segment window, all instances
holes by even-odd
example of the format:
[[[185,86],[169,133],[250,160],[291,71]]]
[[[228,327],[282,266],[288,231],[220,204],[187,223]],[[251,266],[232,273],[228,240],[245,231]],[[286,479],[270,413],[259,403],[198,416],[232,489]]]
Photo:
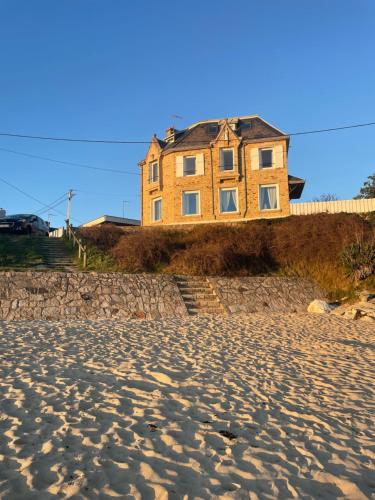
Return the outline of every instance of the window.
[[[159,168],[157,160],[156,162],[151,162],[149,165],[149,182],[157,182],[159,179]]]
[[[260,149],[259,152],[260,157],[259,160],[260,168],[272,168],[273,164],[273,150],[271,149]]]
[[[183,215],[199,215],[200,213],[200,193],[198,192],[183,192],[182,199],[182,211]]]
[[[221,149],[220,150],[220,170],[232,170],[234,169],[233,150],[232,148],[225,148]]]
[[[161,198],[157,198],[157,199],[152,200],[152,221],[156,222],[161,220],[162,218],[162,200]]]
[[[183,174],[184,176],[195,175],[196,173],[196,157],[194,156],[187,156],[183,158]]]
[[[207,130],[210,135],[217,135],[218,133],[218,125],[217,123],[213,123],[208,125]]]
[[[279,208],[279,194],[278,185],[263,185],[265,186],[260,186],[259,190],[260,210],[274,210]]]
[[[224,188],[219,190],[220,196],[220,213],[234,212],[238,212],[238,199],[237,201],[238,195],[237,188]]]

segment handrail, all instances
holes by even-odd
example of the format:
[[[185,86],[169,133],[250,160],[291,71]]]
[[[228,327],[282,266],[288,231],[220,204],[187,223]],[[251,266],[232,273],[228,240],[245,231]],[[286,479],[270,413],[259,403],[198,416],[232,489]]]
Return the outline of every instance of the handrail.
[[[67,222],[66,227],[66,231],[68,238],[68,239],[72,241],[72,242],[74,248],[77,243],[78,247],[78,258],[82,260],[84,270],[87,266],[87,248],[82,244],[82,240],[78,237],[73,229],[73,226]]]

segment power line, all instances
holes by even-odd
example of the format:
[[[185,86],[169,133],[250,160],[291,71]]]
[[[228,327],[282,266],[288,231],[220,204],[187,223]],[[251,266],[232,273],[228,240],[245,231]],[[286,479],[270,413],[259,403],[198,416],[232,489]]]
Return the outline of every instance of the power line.
[[[124,198],[125,197],[134,197],[132,198],[140,197],[140,194],[119,194],[109,193],[95,192],[87,191],[79,189],[76,189],[75,191],[82,194],[92,196],[114,197]]]
[[[32,200],[36,202],[44,207],[49,209],[49,206],[43,202],[28,193],[22,189],[18,187],[1,177],[0,176],[0,181]],[[59,211],[60,210],[53,209],[55,212],[65,217],[65,214]],[[82,221],[75,219],[77,222],[82,223]]]
[[[67,197],[67,193],[64,193],[63,195],[53,202],[44,208],[37,211],[36,214],[37,215],[44,213],[47,211],[51,210],[65,202],[66,202]]]
[[[40,136],[11,133],[0,133],[0,136],[18,138],[37,140],[59,141],[66,142],[91,143],[110,144],[150,144],[152,141],[136,140],[124,140],[102,139],[89,139],[71,138],[47,136]],[[367,123],[355,124],[344,126],[306,131],[300,131],[284,134],[288,136],[294,136],[311,134],[324,133],[349,129],[352,129],[361,127],[374,126],[375,122],[369,122]],[[189,141],[192,143],[200,143],[203,141]],[[270,136],[265,138],[268,139],[274,138]],[[274,137],[280,137],[279,135]]]
[[[107,168],[101,167],[96,167],[85,164],[78,163],[66,161],[58,160],[51,158],[32,154],[23,152],[21,152],[10,149],[0,147],[0,151],[2,151],[22,156],[29,157],[59,164],[72,166],[94,170],[116,173],[131,175],[135,175],[139,176],[141,174],[133,172]]]

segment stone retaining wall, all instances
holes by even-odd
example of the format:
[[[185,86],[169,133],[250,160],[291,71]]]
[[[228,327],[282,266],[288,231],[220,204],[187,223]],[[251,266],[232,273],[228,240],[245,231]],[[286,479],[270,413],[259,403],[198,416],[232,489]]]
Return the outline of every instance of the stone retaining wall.
[[[185,317],[189,315],[173,276],[165,275],[105,273],[78,273],[42,272],[0,272],[0,319],[7,320],[32,319],[60,320],[67,319],[103,319],[108,318],[121,320],[130,318],[147,319],[155,319],[171,317]],[[229,313],[276,312],[291,312],[306,311],[309,302],[316,298],[323,298],[322,292],[308,280],[285,278],[268,278],[254,277],[232,278],[215,277],[209,279],[219,299]]]
[[[299,312],[306,311],[308,304],[313,300],[317,298],[324,298],[324,294],[318,287],[308,280],[291,278],[275,277],[248,277],[234,278],[216,277],[209,279],[215,291],[228,313],[278,312]]]
[[[0,277],[0,319],[12,320],[17,319],[46,319],[50,320],[73,319],[102,319],[109,318],[122,320],[129,318],[152,319],[187,316],[187,311],[175,282],[173,276],[140,274],[136,275],[127,275],[116,273],[71,273],[49,272],[1,272]]]

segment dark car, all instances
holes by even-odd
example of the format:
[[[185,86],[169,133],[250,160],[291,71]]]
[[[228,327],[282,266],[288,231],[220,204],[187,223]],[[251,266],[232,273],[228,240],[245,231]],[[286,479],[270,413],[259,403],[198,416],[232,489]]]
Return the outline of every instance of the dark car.
[[[21,234],[32,234],[43,235],[48,236],[49,232],[49,227],[47,223],[39,217],[35,215],[31,214],[17,214],[15,215],[11,215],[0,218],[0,232],[4,233]]]

